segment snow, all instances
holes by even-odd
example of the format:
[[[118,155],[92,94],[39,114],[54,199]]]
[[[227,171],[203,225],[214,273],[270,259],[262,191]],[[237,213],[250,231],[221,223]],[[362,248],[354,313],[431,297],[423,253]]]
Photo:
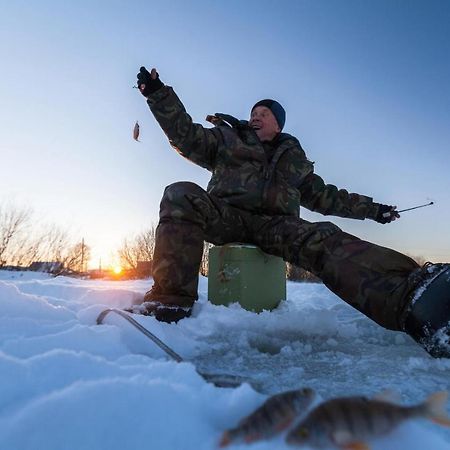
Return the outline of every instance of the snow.
[[[207,279],[200,279],[200,298],[194,309],[193,317],[183,320],[176,325],[156,322],[152,317],[136,316],[137,320],[182,356],[186,362],[176,363],[123,319],[113,314],[107,315],[104,325],[96,325],[96,317],[105,308],[128,306],[151,286],[151,280],[127,281],[78,280],[64,277],[52,278],[45,274],[0,271],[0,448],[9,450],[152,449],[158,450],[215,449],[223,430],[234,426],[272,394],[286,390],[309,386],[316,390],[319,401],[343,395],[374,395],[386,389],[398,391],[404,404],[416,404],[435,391],[450,390],[450,360],[432,359],[406,335],[384,330],[337,298],[321,284],[288,283],[288,300],[273,312],[251,313],[235,305],[228,307],[211,305],[206,299]],[[423,419],[407,422],[389,435],[370,441],[371,449],[388,450],[402,448],[422,450],[426,446],[435,450],[450,449],[450,430]],[[238,375],[248,380],[238,388],[220,388],[208,383],[197,373],[196,369],[205,372]],[[282,434],[273,440],[229,447],[261,450],[288,449]]]

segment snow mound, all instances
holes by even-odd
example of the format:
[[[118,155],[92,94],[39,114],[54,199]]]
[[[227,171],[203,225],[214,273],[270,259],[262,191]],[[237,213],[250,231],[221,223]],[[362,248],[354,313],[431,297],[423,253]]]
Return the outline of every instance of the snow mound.
[[[68,279],[0,271],[0,448],[19,450],[125,449],[198,450],[217,448],[221,434],[264,402],[269,395],[286,390],[308,386],[316,390],[319,402],[329,398],[345,395],[373,395],[385,389],[398,391],[404,404],[416,404],[433,392],[450,389],[450,360],[433,360],[407,336],[384,330],[337,298],[322,285],[288,283],[288,300],[274,311],[255,314],[234,305],[227,307],[211,305],[206,299],[207,279],[200,279],[200,296],[191,318],[180,321],[178,325],[159,323],[153,317],[136,316],[138,321],[182,356],[185,362],[177,363],[118,315],[109,314],[101,327],[96,324],[97,315],[105,308],[125,307],[143,295],[151,283],[147,281],[112,282]],[[450,449],[450,431],[425,420],[407,422],[388,435],[369,443],[374,450],[421,449],[425,446],[434,450]],[[250,381],[234,389],[217,387],[202,378],[197,371],[212,373],[238,375]],[[289,449],[282,435],[268,441],[248,445],[235,445],[230,448]]]

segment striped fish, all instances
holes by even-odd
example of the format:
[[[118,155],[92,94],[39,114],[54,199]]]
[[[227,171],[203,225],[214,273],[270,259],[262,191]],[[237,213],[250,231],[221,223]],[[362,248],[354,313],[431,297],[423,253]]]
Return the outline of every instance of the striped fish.
[[[427,400],[420,404],[412,406],[403,406],[386,399],[386,395],[371,399],[364,397],[351,397],[332,399],[321,404],[311,411],[306,418],[299,423],[287,436],[286,440],[288,444],[299,446],[307,445],[320,448],[332,445],[344,450],[369,450],[368,440],[387,433],[406,420],[415,418],[424,417],[442,425],[450,426],[450,419],[445,410],[448,395],[446,391],[433,394]]]
[[[240,421],[237,427],[224,432],[219,444],[221,448],[233,443],[242,442],[250,443],[262,439],[267,439],[287,428],[297,416],[305,412],[313,400],[315,395],[313,390],[308,388],[284,392],[271,397],[260,407],[251,414]]]
[[[133,129],[133,137],[135,141],[140,142],[139,139],[140,131],[140,127],[138,123],[138,121],[136,121],[136,122]]]

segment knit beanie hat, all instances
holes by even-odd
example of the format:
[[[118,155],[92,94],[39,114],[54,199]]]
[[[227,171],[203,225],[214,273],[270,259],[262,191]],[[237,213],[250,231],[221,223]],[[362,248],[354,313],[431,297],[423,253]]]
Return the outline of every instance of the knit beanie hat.
[[[281,130],[283,129],[285,122],[286,117],[286,113],[284,109],[281,104],[274,100],[270,99],[265,99],[260,101],[259,101],[253,106],[251,111],[253,111],[256,107],[260,106],[264,106],[270,109],[276,120]]]

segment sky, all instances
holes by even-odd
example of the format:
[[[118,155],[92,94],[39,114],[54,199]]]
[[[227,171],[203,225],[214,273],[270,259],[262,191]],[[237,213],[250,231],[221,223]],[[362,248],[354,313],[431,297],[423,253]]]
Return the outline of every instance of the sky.
[[[435,201],[434,206],[405,213],[400,220],[388,225],[322,216],[302,209],[301,216],[310,221],[331,220],[346,231],[367,240],[431,261],[449,261],[450,183],[448,172],[450,157],[450,2],[444,1],[345,0],[271,1],[134,1],[80,1],[68,3],[49,0],[1,2],[2,24],[0,31],[0,200],[32,207],[38,216],[71,230],[93,248],[91,266],[108,263],[123,240],[158,222],[159,203],[165,186],[184,179],[206,187],[210,173],[182,158],[171,148],[139,92],[133,88],[140,65],[157,68],[163,82],[174,87],[194,121],[209,126],[204,120],[207,114],[224,112],[246,120],[252,105],[262,98],[276,98],[288,112],[284,131],[296,136],[315,165],[316,173],[341,188],[371,196],[375,201],[404,208]],[[132,129],[137,119],[141,126],[141,143],[132,140]]]

